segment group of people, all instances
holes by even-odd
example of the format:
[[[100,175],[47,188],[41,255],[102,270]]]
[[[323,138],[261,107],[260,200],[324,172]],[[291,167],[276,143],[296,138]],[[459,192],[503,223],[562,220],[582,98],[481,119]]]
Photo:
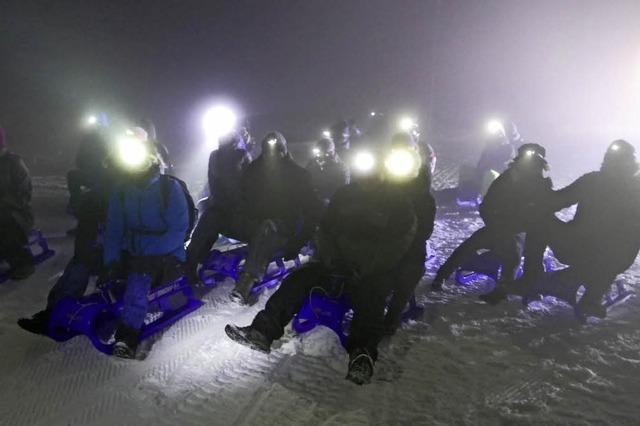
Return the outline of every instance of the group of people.
[[[123,312],[115,334],[114,356],[134,358],[148,306],[147,295],[152,287],[184,274],[194,286],[216,240],[222,235],[248,244],[248,257],[229,297],[239,304],[254,304],[257,298],[252,291],[274,258],[294,259],[305,245],[314,252],[309,262],[291,272],[249,326],[226,325],[229,338],[267,354],[312,291],[349,300],[354,313],[346,343],[350,357],[347,378],[360,385],[372,379],[379,341],[397,331],[405,308],[425,272],[426,243],[433,231],[437,206],[430,187],[436,154],[409,133],[398,133],[388,142],[369,147],[367,161],[350,168],[355,153],[345,147],[342,160],[331,137],[316,142],[313,157],[304,168],[292,159],[284,135],[271,131],[260,142],[260,154],[253,160],[246,133],[235,131],[221,138],[219,148],[210,154],[208,172],[209,197],[197,223],[193,202],[184,182],[168,174],[169,156],[147,129],[135,128],[115,145],[99,132],[86,133],[79,152],[76,171],[69,173],[70,209],[77,218],[74,254],[49,294],[45,308],[31,317],[18,320],[19,325],[30,332],[46,335],[53,308],[65,297],[80,298],[94,275],[99,286],[118,279],[126,281]],[[523,142],[503,172],[489,185],[479,210],[485,225],[462,243],[439,269],[430,288],[441,291],[448,277],[467,259],[481,249],[491,250],[502,262],[502,274],[494,290],[482,299],[494,305],[511,293],[521,294],[543,277],[542,257],[547,246],[587,289],[578,306],[587,314],[605,316],[600,300],[617,274],[629,268],[640,248],[640,198],[634,147],[625,141],[616,141],[607,149],[601,170],[585,175],[567,188],[553,191],[544,146]],[[31,189],[28,174],[20,158],[7,152],[0,132],[0,178],[2,201],[1,228],[17,230],[2,242],[2,256],[11,263],[14,278],[18,279],[34,272],[27,255],[9,247],[24,247],[24,232],[34,221],[28,207]],[[567,224],[556,218],[556,211],[577,203],[576,217]],[[516,274],[524,254],[524,275],[516,281]],[[502,155],[505,147],[488,146]]]

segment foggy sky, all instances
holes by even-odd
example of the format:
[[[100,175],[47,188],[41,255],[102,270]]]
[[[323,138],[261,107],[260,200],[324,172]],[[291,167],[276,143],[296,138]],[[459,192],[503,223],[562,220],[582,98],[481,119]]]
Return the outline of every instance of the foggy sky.
[[[372,109],[412,112],[429,124],[432,138],[445,140],[473,134],[490,114],[513,118],[532,139],[555,144],[615,137],[638,137],[640,122],[640,1],[383,1],[379,0],[243,1],[10,1],[0,0],[0,121],[17,151],[52,150],[72,144],[81,115],[94,108],[108,109],[129,117],[148,116],[156,120],[160,134],[175,149],[186,149],[199,137],[196,116],[206,101],[223,96],[233,100],[247,115],[273,117],[273,126],[301,137],[315,137],[319,129],[342,117],[362,115]]]

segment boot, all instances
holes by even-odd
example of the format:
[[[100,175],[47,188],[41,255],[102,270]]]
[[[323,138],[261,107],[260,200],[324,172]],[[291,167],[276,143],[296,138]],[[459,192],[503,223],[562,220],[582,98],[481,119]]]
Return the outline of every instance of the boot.
[[[357,350],[351,355],[346,379],[358,385],[369,384],[374,371],[374,362],[366,350]]]
[[[43,310],[35,314],[30,318],[21,318],[16,322],[21,328],[29,332],[36,334],[43,335],[47,335],[48,331],[49,323],[51,315],[51,311],[47,310]]]
[[[233,325],[226,325],[225,330],[228,337],[240,344],[264,353],[270,354],[271,340],[261,332],[251,326],[244,327],[240,327]]]
[[[115,342],[112,354],[118,358],[133,359],[135,358],[139,335],[139,330],[134,329],[123,324],[120,324],[115,334]]]
[[[257,278],[247,273],[243,272],[230,295],[231,300],[237,303],[242,304],[253,305],[257,300],[257,296],[252,295],[251,291],[256,283],[259,282]]]

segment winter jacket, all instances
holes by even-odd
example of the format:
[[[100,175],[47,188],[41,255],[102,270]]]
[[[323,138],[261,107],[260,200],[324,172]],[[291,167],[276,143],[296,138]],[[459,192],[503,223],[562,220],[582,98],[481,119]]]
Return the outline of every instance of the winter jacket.
[[[480,177],[490,170],[494,170],[499,173],[501,173],[507,168],[507,164],[512,160],[515,154],[515,151],[512,145],[507,143],[490,143],[485,147],[477,164],[476,169],[476,175]]]
[[[430,164],[424,164],[421,168],[418,176],[407,183],[399,185],[410,199],[414,208],[417,220],[417,225],[415,238],[412,247],[421,250],[425,250],[426,241],[430,238],[434,228],[436,209],[436,205],[435,200],[430,191],[431,185],[431,173]]]
[[[104,241],[104,259],[105,265],[120,261],[122,250],[126,251],[133,256],[172,256],[181,261],[185,260],[185,250],[184,245],[185,235],[189,227],[189,217],[188,204],[183,190],[178,182],[170,179],[165,201],[162,189],[161,178],[157,172],[137,182],[128,182],[115,189],[110,197]]]
[[[277,158],[261,155],[244,170],[241,181],[241,189],[240,211],[247,217],[250,222],[259,223],[268,219],[272,220],[287,233],[303,234],[305,239],[309,239],[317,223],[320,204],[314,193],[310,175],[305,169],[297,165],[289,155],[283,158]]]
[[[593,172],[584,175],[568,186],[553,193],[550,199],[553,211],[577,204],[575,216],[568,224],[568,238],[574,239],[583,257],[592,261],[602,260],[615,270],[624,271],[633,263],[640,249],[640,182],[637,177],[623,177],[609,176],[602,172]]]
[[[218,150],[214,151],[210,154],[208,168],[208,181],[210,193],[209,200],[209,205],[224,207],[228,209],[232,209],[239,205],[241,198],[241,188],[242,172],[251,163],[251,155],[245,150],[230,144],[221,146]]]
[[[360,183],[356,182],[339,189],[331,200],[327,210],[321,222],[318,237],[318,253],[320,260],[332,269],[343,269],[354,272],[362,276],[387,272],[394,268],[403,257],[415,239],[418,226],[416,214],[412,201],[402,189],[390,184],[382,184],[374,188],[369,188]]]
[[[6,150],[0,151],[0,214],[8,216],[18,223],[25,232],[29,231],[33,225],[33,213],[30,205],[32,194],[32,187],[31,180],[28,169],[19,155],[10,152]]]
[[[545,178],[541,176],[527,177],[514,165],[501,174],[490,186],[479,209],[481,216],[487,227],[495,227],[510,233],[524,232],[531,224],[539,222],[553,213],[549,207],[547,202],[552,192],[552,182],[550,178]]]
[[[325,161],[322,165],[315,159],[310,160],[305,169],[310,173],[315,191],[319,198],[323,200],[330,199],[337,189],[349,183],[349,169],[340,158],[336,156],[335,158]]]

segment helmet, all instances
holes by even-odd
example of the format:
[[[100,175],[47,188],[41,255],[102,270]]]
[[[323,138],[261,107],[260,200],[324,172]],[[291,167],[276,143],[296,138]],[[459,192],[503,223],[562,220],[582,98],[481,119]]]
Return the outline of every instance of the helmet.
[[[267,134],[263,139],[261,143],[262,155],[273,156],[279,156],[284,157],[288,154],[287,143],[285,137],[279,132],[275,131]]]

